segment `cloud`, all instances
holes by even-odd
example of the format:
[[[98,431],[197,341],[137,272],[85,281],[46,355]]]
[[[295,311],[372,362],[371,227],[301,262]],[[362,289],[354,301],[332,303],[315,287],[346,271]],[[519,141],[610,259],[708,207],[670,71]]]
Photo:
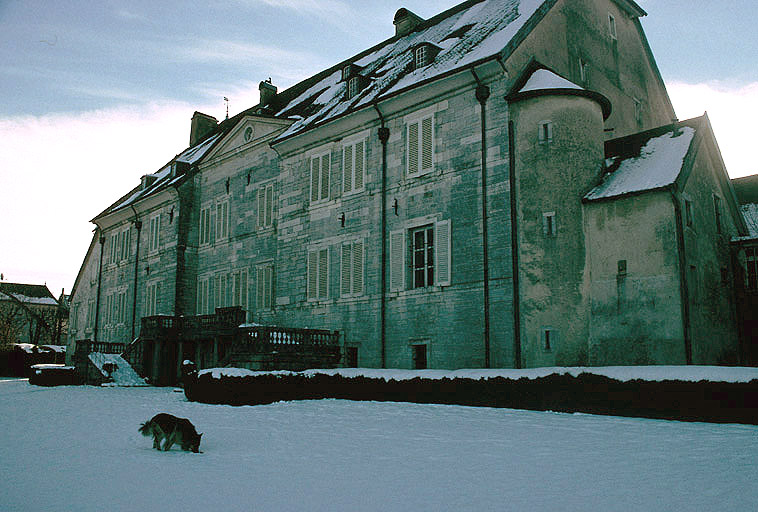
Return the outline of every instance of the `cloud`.
[[[758,118],[758,82],[737,85],[723,82],[689,83],[675,81],[669,83],[667,88],[677,114],[681,120],[699,116],[706,110],[711,121],[723,157],[728,171],[732,178],[758,173],[758,167],[753,154],[754,136],[751,128],[752,120]]]
[[[285,9],[301,14],[314,15],[334,25],[347,30],[343,22],[347,19],[359,19],[359,14],[348,3],[337,0],[239,0],[241,3],[252,6],[262,5],[261,4],[271,7]]]
[[[0,245],[0,270],[7,280],[38,283],[47,282],[51,290],[57,295],[62,287],[70,291],[95,227],[88,221],[139,183],[140,176],[155,171],[186,147],[189,139],[190,120],[196,106],[178,102],[167,102],[132,108],[125,107],[72,114],[52,114],[40,116],[20,116],[0,118],[0,173],[3,185],[0,189],[0,216],[3,220],[3,241]]]
[[[285,50],[277,47],[221,40],[204,40],[195,42],[188,46],[183,45],[170,50],[187,59],[204,62],[247,63],[258,61],[262,61],[280,64],[284,62],[294,62],[295,64],[307,62],[317,59],[316,55],[306,52]]]

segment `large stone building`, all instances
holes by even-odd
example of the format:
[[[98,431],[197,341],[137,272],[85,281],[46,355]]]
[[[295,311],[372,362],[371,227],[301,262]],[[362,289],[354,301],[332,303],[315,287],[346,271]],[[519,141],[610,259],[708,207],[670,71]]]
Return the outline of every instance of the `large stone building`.
[[[191,125],[190,147],[92,220],[97,228],[72,293],[71,338],[125,343],[140,336],[140,318],[158,315],[206,315],[221,307],[240,306],[251,323],[339,331],[344,365],[410,368],[513,367],[555,365],[735,363],[739,355],[729,240],[747,232],[707,117],[678,122],[639,21],[646,13],[632,0],[469,0],[426,21],[403,8],[396,12],[395,36],[288,89],[261,82],[259,104],[224,122],[196,112]]]

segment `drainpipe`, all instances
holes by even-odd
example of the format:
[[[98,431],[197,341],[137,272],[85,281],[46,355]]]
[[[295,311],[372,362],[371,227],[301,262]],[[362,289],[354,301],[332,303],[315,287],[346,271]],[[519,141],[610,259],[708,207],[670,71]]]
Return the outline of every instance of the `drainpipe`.
[[[134,272],[134,281],[133,300],[131,330],[131,340],[134,340],[135,336],[136,316],[137,289],[138,283],[139,255],[142,222],[138,217],[136,210],[133,205],[130,205],[134,213],[135,219],[134,223],[137,231],[136,240],[136,248]]]
[[[387,145],[390,133],[388,128],[385,125],[385,120],[376,102],[373,105],[379,117],[381,125],[378,133],[380,141],[382,145],[381,196],[381,291],[380,316],[381,367],[386,369],[386,291],[387,287],[386,276],[387,259],[386,236],[386,206],[387,172]]]
[[[476,93],[476,98],[480,105],[481,109],[481,173],[482,235],[483,257],[483,297],[485,368],[491,368],[490,325],[489,280],[488,237],[487,206],[487,151],[486,128],[486,102],[490,95],[490,90],[488,86],[482,84],[473,67],[471,71],[477,83]]]
[[[682,317],[682,325],[684,337],[684,344],[686,364],[691,365],[692,361],[691,329],[690,322],[689,296],[687,278],[687,268],[683,220],[680,200],[676,193],[676,189],[671,188],[671,196],[675,213],[677,244],[677,248],[679,263],[680,290]]]
[[[104,246],[105,238],[102,234],[102,232],[100,232],[99,242],[100,246],[100,254],[98,274],[98,285],[97,289],[96,300],[95,323],[93,333],[93,341],[97,341],[98,336],[99,320],[99,315],[101,292],[102,275],[102,271],[104,251],[103,252]]]
[[[516,167],[514,126],[513,121],[509,120],[508,125],[509,160],[509,178],[511,233],[511,247],[513,291],[512,303],[513,315],[513,331],[514,337],[513,342],[514,364],[514,368],[518,369],[522,367],[521,342],[520,305],[519,249],[518,244],[518,214],[516,190]]]

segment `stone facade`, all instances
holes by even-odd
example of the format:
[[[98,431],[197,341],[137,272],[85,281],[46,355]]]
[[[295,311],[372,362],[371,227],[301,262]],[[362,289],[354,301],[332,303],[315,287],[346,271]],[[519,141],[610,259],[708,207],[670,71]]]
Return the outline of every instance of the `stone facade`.
[[[682,337],[680,316],[667,319],[647,305],[630,314],[630,322],[661,322],[645,331],[646,357],[628,357],[622,346],[629,331],[603,327],[616,320],[604,312],[613,292],[607,266],[596,267],[596,261],[613,261],[618,232],[606,230],[590,238],[608,207],[581,202],[606,172],[604,140],[671,123],[674,113],[637,18],[644,13],[633,2],[609,0],[547,0],[523,22],[522,28],[487,57],[447,71],[310,125],[321,84],[342,73],[346,96],[351,77],[374,53],[367,51],[277,95],[264,83],[267,101],[224,122],[176,161],[189,164],[173,181],[165,173],[132,202],[124,198],[94,220],[99,229],[80,272],[72,301],[77,317],[71,338],[126,342],[139,334],[139,318],[156,314],[195,315],[212,313],[216,307],[243,306],[251,323],[341,331],[345,365],[443,368],[685,362],[678,348],[664,348]],[[692,361],[720,362],[727,347],[714,347],[700,329],[718,314],[724,323],[707,331],[733,343],[727,288],[713,307],[703,298],[693,303]],[[640,214],[664,217],[662,231],[638,223],[635,237],[661,241],[675,231],[673,217],[652,198],[613,200],[617,222]],[[659,280],[661,297],[679,296],[679,276],[669,254],[646,260],[642,244],[635,249]],[[548,69],[582,91],[578,94],[544,87],[539,95],[513,96],[536,69]],[[728,260],[719,243],[703,252],[701,241],[686,248],[703,265]],[[708,204],[711,181],[688,180],[685,192],[699,203]],[[132,233],[120,259],[109,257],[109,244],[118,230]],[[444,25],[444,14],[387,41],[396,47],[416,31]],[[703,157],[692,175],[706,175],[714,163]],[[453,17],[479,3],[470,1],[448,12]],[[541,140],[540,130],[550,120],[550,143]],[[705,291],[713,276],[710,269],[700,274]],[[724,237],[742,228],[731,220]],[[439,44],[459,36],[452,30]],[[487,0],[485,7],[508,2]]]

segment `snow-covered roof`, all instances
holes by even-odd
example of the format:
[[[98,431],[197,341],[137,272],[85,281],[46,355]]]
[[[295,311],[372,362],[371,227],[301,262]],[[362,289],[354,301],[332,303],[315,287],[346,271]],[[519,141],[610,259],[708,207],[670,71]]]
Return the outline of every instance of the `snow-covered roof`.
[[[519,91],[520,93],[541,90],[564,89],[584,90],[580,86],[566,79],[547,69],[537,69],[531,76]]]
[[[288,119],[301,116],[274,141],[282,140],[351,111],[366,107],[372,103],[419,84],[445,75],[475,63],[500,55],[523,27],[529,18],[537,12],[546,0],[484,0],[477,2],[467,2],[422,23],[417,30],[398,38],[393,38],[282,93],[285,103],[276,108],[275,116]],[[349,63],[359,65],[367,85],[357,96],[347,99],[345,93],[347,84],[342,80],[341,69]],[[442,48],[431,63],[418,69],[414,69],[411,49],[422,43],[430,43]],[[286,100],[288,93],[298,95]]]
[[[585,196],[585,200],[597,200],[663,188],[673,184],[679,175],[696,131],[690,126],[682,126],[678,124],[660,134],[660,130],[654,130],[626,138],[619,144],[614,144],[612,140],[610,145],[620,148],[619,154],[606,154],[608,171],[603,177],[602,181]]]
[[[740,206],[741,211],[746,224],[748,228],[750,238],[758,238],[758,204],[754,203],[748,203]]]
[[[171,171],[173,163],[180,163],[192,165],[204,156],[213,145],[223,134],[222,131],[209,137],[200,143],[186,149],[177,155],[174,159],[164,166],[158,171],[147,176],[155,179],[151,184],[143,189],[141,184],[118,200],[95,218],[98,218],[125,207],[175,183],[183,177],[183,171],[177,168],[177,175],[173,177]]]
[[[38,285],[15,283],[2,282],[0,285],[0,300],[12,300],[11,296],[17,300],[26,304],[32,304],[58,306],[58,302],[49,290],[46,285]]]

